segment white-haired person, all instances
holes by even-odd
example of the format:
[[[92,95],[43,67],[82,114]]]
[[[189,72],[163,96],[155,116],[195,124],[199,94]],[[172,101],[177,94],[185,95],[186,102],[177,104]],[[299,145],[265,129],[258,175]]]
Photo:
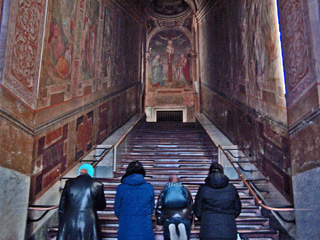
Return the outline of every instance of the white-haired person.
[[[89,164],[84,164],[78,169],[79,176],[73,179],[67,180],[60,200],[59,209],[59,230],[57,240],[77,240],[75,239],[95,240],[102,239],[100,226],[98,221],[97,210],[103,210],[106,206],[106,200],[104,194],[104,189],[103,184],[93,179],[94,173],[93,167]]]

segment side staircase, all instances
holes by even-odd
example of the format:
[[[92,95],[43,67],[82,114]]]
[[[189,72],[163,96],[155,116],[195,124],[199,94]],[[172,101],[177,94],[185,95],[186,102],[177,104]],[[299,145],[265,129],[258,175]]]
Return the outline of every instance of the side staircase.
[[[217,161],[217,148],[212,142],[204,130],[193,123],[162,122],[160,123],[144,123],[136,130],[134,135],[127,144],[127,149],[126,153],[122,153],[113,178],[99,178],[98,180],[104,183],[107,203],[106,210],[98,212],[101,224],[103,237],[106,240],[117,239],[117,235],[118,221],[113,211],[113,207],[116,189],[120,182],[121,177],[124,173],[128,163],[134,160],[139,160],[144,166],[147,172],[146,180],[154,185],[155,197],[156,202],[160,192],[167,182],[170,175],[176,174],[182,183],[189,188],[195,198],[195,196],[200,184],[203,184],[210,165],[213,161]],[[236,220],[238,229],[238,232],[249,239],[260,240],[279,240],[278,232],[271,229],[269,223],[269,219],[262,216],[260,207],[256,205],[255,200],[249,193],[248,188],[244,186],[243,182],[238,179],[232,179],[231,181],[238,190],[242,204],[242,211],[240,215]],[[191,233],[191,239],[199,239],[200,223],[195,219]],[[163,239],[162,235],[163,233],[162,229],[154,227],[154,232],[157,240]],[[54,227],[49,230],[49,239],[54,239],[57,232],[57,227]]]

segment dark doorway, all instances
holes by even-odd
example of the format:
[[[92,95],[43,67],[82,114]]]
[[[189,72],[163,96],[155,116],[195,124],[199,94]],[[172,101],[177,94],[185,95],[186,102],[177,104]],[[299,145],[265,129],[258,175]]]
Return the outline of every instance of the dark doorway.
[[[183,120],[183,112],[181,111],[157,111],[157,122],[160,121],[167,121],[182,122]]]

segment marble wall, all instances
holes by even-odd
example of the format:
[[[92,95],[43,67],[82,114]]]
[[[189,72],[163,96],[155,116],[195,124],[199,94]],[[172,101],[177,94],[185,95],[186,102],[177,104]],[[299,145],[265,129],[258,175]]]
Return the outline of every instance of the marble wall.
[[[215,6],[210,9],[209,13],[203,16],[199,13],[199,38],[201,42],[199,46],[201,89],[201,109],[235,144],[246,149],[246,154],[256,161],[258,166],[271,180],[287,198],[292,200],[291,179],[291,167],[287,126],[287,118],[284,81],[281,62],[281,58],[276,1],[272,0],[260,1],[251,1],[247,0],[237,1],[226,1],[222,0],[216,2]]]
[[[2,185],[0,192],[0,212],[1,216],[0,223],[2,229],[1,232],[1,239],[24,239],[25,235],[25,231],[27,214],[28,198],[29,194],[29,190],[26,186],[30,185],[30,177],[13,170],[1,167],[0,168],[0,180]]]

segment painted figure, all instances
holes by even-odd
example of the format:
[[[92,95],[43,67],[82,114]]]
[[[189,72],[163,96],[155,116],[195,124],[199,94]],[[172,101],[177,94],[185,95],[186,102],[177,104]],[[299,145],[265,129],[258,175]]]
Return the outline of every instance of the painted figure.
[[[166,50],[166,51],[168,54],[168,81],[171,82],[172,80],[172,64],[174,56],[175,51],[173,43],[173,40],[179,39],[182,35],[181,33],[179,36],[173,38],[165,37],[164,37],[159,34],[159,37],[162,39],[167,41],[168,43]]]
[[[156,55],[156,56],[152,62],[152,86],[156,87],[159,86],[163,86],[163,65],[160,59],[160,55]]]
[[[58,59],[57,63],[54,68],[54,72],[58,74],[60,78],[65,79],[70,75],[71,69],[71,57],[72,59],[71,50],[71,45],[67,46],[65,53]]]
[[[190,77],[190,63],[188,58],[183,54],[181,54],[181,57],[178,64],[177,63],[176,71],[176,75],[177,83],[180,84],[185,84],[189,85],[191,84]]]

